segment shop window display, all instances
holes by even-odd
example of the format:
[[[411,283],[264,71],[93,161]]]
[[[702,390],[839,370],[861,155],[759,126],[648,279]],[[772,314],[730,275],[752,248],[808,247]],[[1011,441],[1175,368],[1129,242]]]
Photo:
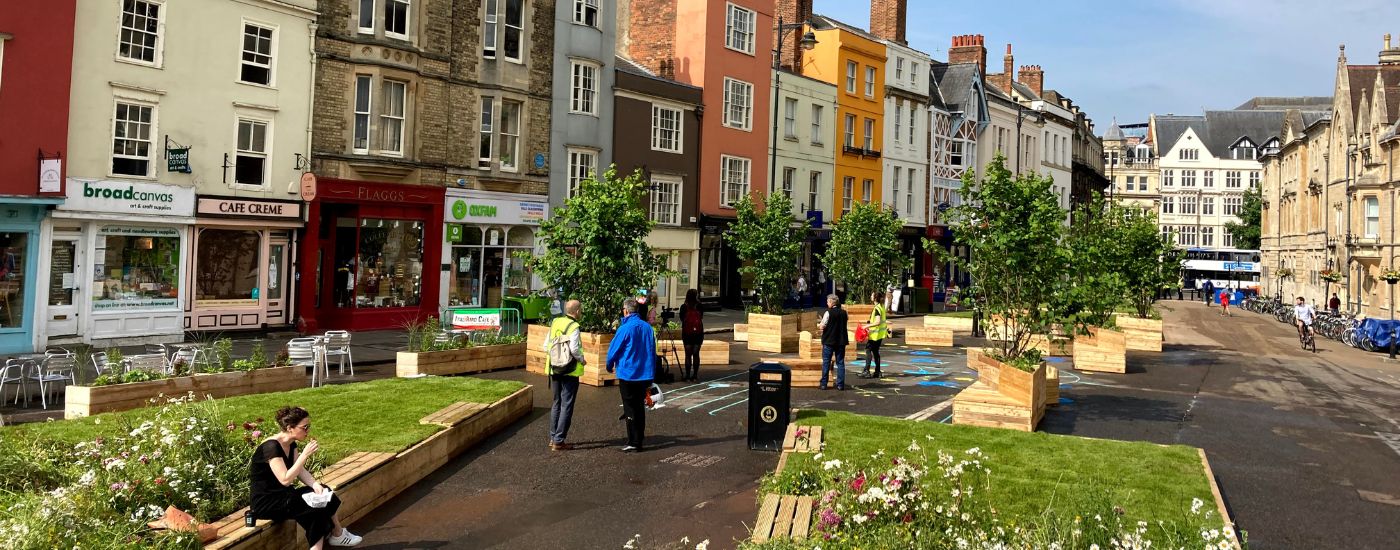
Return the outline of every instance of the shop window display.
[[[0,249],[3,249],[3,257],[0,257],[0,328],[22,327],[25,295],[24,287],[26,283],[24,265],[27,251],[28,233],[4,232],[0,234]]]
[[[224,229],[200,229],[197,244],[198,249],[194,292],[196,303],[204,305],[243,303],[256,304],[260,297],[259,274],[262,240],[260,231]]]
[[[463,228],[463,240],[452,247],[451,268],[449,273],[448,296],[449,305],[493,308],[502,306],[504,296],[527,296],[531,291],[533,276],[516,253],[533,251],[534,235],[531,228],[523,226],[504,227],[498,226],[468,226]]]
[[[174,307],[178,305],[180,269],[180,231],[173,228],[145,228],[107,226],[100,230],[96,257],[102,262],[94,266],[93,309],[98,311],[116,309],[163,307]]]
[[[356,307],[365,308],[418,306],[420,302],[423,265],[422,260],[423,223],[418,221],[377,219],[361,219],[359,231],[359,269],[356,275],[355,295]]]

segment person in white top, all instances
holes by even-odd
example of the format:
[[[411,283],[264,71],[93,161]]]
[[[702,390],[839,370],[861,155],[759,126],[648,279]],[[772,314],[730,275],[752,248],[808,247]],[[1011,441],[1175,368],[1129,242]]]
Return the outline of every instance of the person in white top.
[[[1305,330],[1310,330],[1310,327],[1314,320],[1315,316],[1315,310],[1311,305],[1307,304],[1304,298],[1300,296],[1297,298],[1297,302],[1294,308],[1295,323],[1297,326],[1301,337]]]

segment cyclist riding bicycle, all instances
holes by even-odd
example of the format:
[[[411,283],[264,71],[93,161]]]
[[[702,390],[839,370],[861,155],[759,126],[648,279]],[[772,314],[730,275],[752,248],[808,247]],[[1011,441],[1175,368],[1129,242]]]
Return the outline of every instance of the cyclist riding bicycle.
[[[1295,325],[1298,327],[1300,338],[1305,337],[1307,332],[1311,332],[1311,326],[1315,317],[1315,310],[1311,305],[1307,304],[1304,298],[1300,296],[1297,299],[1297,303],[1294,308]]]

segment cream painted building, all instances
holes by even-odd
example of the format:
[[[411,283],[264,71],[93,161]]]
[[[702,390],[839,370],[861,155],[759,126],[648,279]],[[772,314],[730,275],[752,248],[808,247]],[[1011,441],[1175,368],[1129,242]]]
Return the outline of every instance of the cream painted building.
[[[198,0],[179,2],[156,0],[79,0],[76,24],[65,203],[57,207],[43,226],[39,287],[52,289],[37,307],[36,346],[79,341],[105,345],[181,340],[195,312],[205,308],[246,327],[283,323],[289,317],[292,229],[301,226],[300,163],[308,156],[313,62],[310,52],[317,4],[312,0]]]
[[[820,241],[820,230],[827,229],[835,217],[834,202],[835,149],[838,145],[835,119],[837,111],[837,87],[833,84],[789,72],[773,70],[774,95],[780,121],[769,120],[770,128],[776,123],[776,138],[770,142],[769,153],[774,159],[776,189],[792,198],[793,216],[798,220],[809,219],[815,231],[811,232],[799,256],[799,271],[811,286],[816,286],[817,261],[813,244]]]
[[[1103,135],[1105,174],[1110,180],[1110,196],[1119,203],[1139,207],[1157,214],[1159,199],[1159,176],[1157,160],[1145,138],[1146,124],[1133,124],[1126,130],[1115,121]]]
[[[887,54],[884,107],[886,120],[884,128],[884,148],[882,159],[883,181],[888,182],[882,189],[882,203],[891,206],[903,221],[914,239],[922,236],[928,223],[927,200],[930,171],[929,136],[931,79],[929,75],[932,59],[926,54],[895,41],[885,40]]]

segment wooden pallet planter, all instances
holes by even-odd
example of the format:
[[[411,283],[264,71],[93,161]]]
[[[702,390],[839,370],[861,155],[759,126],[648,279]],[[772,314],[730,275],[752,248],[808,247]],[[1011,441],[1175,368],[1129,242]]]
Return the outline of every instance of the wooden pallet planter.
[[[342,502],[338,514],[344,524],[351,524],[426,477],[466,450],[525,416],[533,406],[533,386],[528,386],[487,406],[477,406],[469,415],[462,403],[454,404],[424,419],[436,419],[430,423],[455,422],[406,450],[396,453],[355,453],[320,474],[321,481],[334,489]],[[220,537],[203,546],[207,550],[289,550],[305,547],[305,537],[295,522],[259,520],[253,528],[244,526],[245,507],[215,522]]]
[[[1047,364],[1045,367],[1045,404],[1047,407],[1059,405],[1060,389],[1060,370],[1056,367]]]
[[[1090,327],[1090,335],[1080,335],[1074,342],[1074,369],[1083,371],[1116,373],[1126,373],[1126,337],[1123,332],[1099,327]]]
[[[1131,315],[1116,315],[1114,319],[1117,326],[1126,336],[1126,345],[1128,350],[1139,351],[1161,352],[1164,338],[1163,333],[1163,322],[1159,319],[1144,319]]]
[[[812,453],[820,452],[824,444],[824,432],[822,426],[799,426],[791,423],[787,428],[782,448],[784,452]]]
[[[823,347],[819,338],[814,332],[804,331],[799,334],[798,357],[802,359],[812,359],[821,360]],[[854,362],[857,358],[857,347],[852,338],[851,343],[846,346],[844,354],[847,362]]]
[[[526,343],[471,347],[455,350],[424,352],[396,352],[396,377],[408,377],[426,375],[442,376],[446,375],[467,374],[522,367],[526,362]]]
[[[606,371],[606,357],[613,335],[587,332],[581,332],[581,338],[585,363],[584,375],[580,377],[581,383],[594,386],[604,386],[615,382],[615,375]],[[540,325],[531,325],[528,332],[526,346],[526,371],[544,376],[547,360],[544,344],[548,337],[549,327]]]
[[[1035,372],[1027,372],[1004,364],[987,355],[983,350],[968,350],[968,365],[979,371],[979,380],[957,394],[953,401],[953,423],[980,426],[1032,431],[1042,418],[1048,397],[1048,365],[1042,364]]]
[[[766,494],[760,507],[758,517],[752,536],[752,541],[758,543],[779,539],[804,540],[808,537],[814,508],[813,497],[789,495]]]
[[[1038,334],[1032,336],[1030,341],[1029,348],[1039,350],[1041,353],[1042,357],[1069,357],[1074,355],[1073,339],[1065,336],[1057,335],[1044,335]]]
[[[790,368],[790,387],[815,388],[819,387],[822,365],[821,358],[811,359],[784,357],[764,357],[763,361],[771,363],[780,363]],[[834,372],[833,377],[832,383],[834,383]]]
[[[973,319],[969,317],[958,317],[934,315],[926,315],[923,319],[923,326],[926,328],[934,328],[948,330],[955,332],[965,332],[969,333],[973,332]]]
[[[275,367],[243,371],[183,376],[150,381],[100,386],[67,386],[65,401],[65,419],[75,419],[102,413],[129,410],[151,405],[151,400],[161,396],[180,397],[192,392],[199,398],[209,397],[219,398],[294,390],[309,385],[305,369],[298,367]]]
[[[905,329],[905,344],[912,346],[947,347],[953,347],[954,331],[950,329],[925,327],[910,327]]]
[[[714,339],[705,339],[701,346],[699,357],[700,365],[728,365],[730,361],[730,343],[722,340]],[[682,364],[684,360],[684,353],[683,342],[679,340],[660,340],[657,347],[658,353],[672,358],[672,353],[681,358]]]
[[[771,315],[754,313],[748,313],[748,350],[775,353],[790,353],[796,351],[798,340],[800,314]]]
[[[744,323],[737,323],[733,325],[732,333],[733,331],[733,338],[735,342],[748,342],[748,324]]]
[[[800,313],[798,328],[799,331],[808,331],[817,334],[820,330],[817,325],[824,310],[813,310]]]

